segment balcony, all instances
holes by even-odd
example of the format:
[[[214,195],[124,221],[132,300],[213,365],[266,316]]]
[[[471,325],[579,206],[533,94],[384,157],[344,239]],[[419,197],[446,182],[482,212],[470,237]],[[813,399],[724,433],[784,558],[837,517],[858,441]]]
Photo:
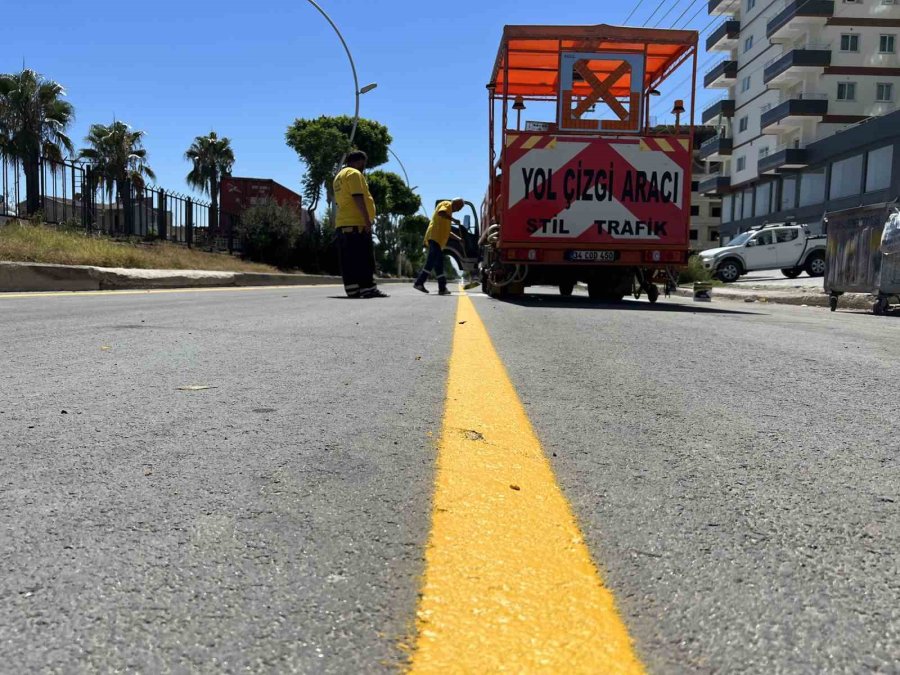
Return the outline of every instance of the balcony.
[[[758,164],[758,173],[763,174],[775,174],[784,171],[798,170],[808,166],[806,149],[796,147],[782,146],[777,147],[774,153],[759,159]]]
[[[763,77],[764,83],[772,85],[792,84],[801,79],[805,73],[816,72],[820,73],[824,72],[824,68],[831,64],[832,53],[829,46],[814,47],[810,46],[805,48],[795,49],[769,62],[765,67]]]
[[[716,175],[705,179],[700,182],[698,188],[698,193],[706,195],[720,195],[728,192],[730,185],[730,177],[726,176]]]
[[[784,9],[767,22],[767,37],[774,41],[790,40],[800,34],[806,33],[810,24],[820,23],[824,24],[826,20],[834,15],[834,0],[791,0],[786,4]]]
[[[764,134],[779,134],[786,131],[799,128],[805,120],[818,118],[819,120],[827,114],[828,108],[827,94],[807,94],[802,98],[794,98],[786,101],[762,113],[761,118],[761,129]]]
[[[709,70],[704,77],[704,86],[707,88],[729,86],[729,80],[733,81],[737,78],[738,65],[737,61],[733,60],[725,59]]]
[[[735,15],[741,8],[741,0],[708,0],[708,15]]]
[[[720,116],[730,118],[734,116],[736,107],[735,100],[728,98],[722,98],[715,103],[704,110],[702,114],[702,122],[705,124],[714,119]]]
[[[724,158],[732,155],[733,147],[733,139],[719,136],[714,136],[701,144],[698,154],[701,160],[721,161]]]
[[[727,50],[733,49],[736,45],[740,33],[740,21],[731,16],[721,23],[719,27],[710,34],[706,42],[706,51]]]

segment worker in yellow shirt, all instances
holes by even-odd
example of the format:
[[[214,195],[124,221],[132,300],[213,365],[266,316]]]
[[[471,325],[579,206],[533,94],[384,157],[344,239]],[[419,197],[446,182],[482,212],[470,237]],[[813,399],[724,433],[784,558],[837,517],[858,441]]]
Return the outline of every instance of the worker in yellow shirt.
[[[442,201],[438,203],[425,235],[425,245],[427,249],[427,258],[424,268],[414,283],[414,288],[424,293],[429,292],[424,285],[430,273],[436,277],[439,288],[438,295],[452,295],[447,288],[446,278],[444,270],[444,258],[443,251],[450,237],[461,240],[451,229],[454,220],[452,214],[462,209],[465,203],[463,199],[458,198],[451,201]]]
[[[337,211],[335,225],[338,241],[341,271],[346,294],[351,298],[380,298],[389,296],[378,289],[374,281],[375,268],[372,235],[372,226],[376,215],[374,201],[371,195],[363,172],[366,168],[367,156],[363,151],[353,151],[346,156],[345,167],[336,176],[333,183]]]

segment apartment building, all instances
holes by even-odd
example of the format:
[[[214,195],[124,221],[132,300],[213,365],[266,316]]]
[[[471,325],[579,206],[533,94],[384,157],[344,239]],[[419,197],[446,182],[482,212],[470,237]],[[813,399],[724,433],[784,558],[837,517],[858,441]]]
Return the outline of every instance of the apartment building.
[[[897,112],[900,95],[900,0],[708,0],[709,14],[723,16],[723,22],[707,37],[707,51],[723,55],[703,76],[704,87],[722,90],[719,98],[701,114],[704,124],[714,125],[719,132],[700,147],[700,158],[708,163],[709,176],[700,183],[700,193],[722,196],[722,236],[726,238],[766,220],[774,222],[803,208],[806,223],[816,229],[830,201],[866,194],[865,170],[880,139],[851,131],[860,123]],[[845,133],[865,139],[868,150],[860,154],[859,166],[840,164],[849,157],[827,156],[828,149],[845,148],[847,142],[825,142]],[[876,165],[892,170],[893,148],[872,156]],[[889,173],[889,184],[900,177]],[[882,175],[874,184],[885,181]]]

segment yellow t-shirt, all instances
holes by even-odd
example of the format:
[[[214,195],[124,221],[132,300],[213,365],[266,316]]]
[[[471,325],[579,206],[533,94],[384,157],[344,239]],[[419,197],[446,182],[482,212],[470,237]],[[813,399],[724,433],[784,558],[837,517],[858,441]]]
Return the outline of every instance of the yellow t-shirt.
[[[335,227],[364,226],[365,222],[353,198],[356,195],[363,195],[370,220],[374,220],[376,214],[374,201],[369,191],[366,179],[360,171],[351,167],[345,167],[336,176],[333,184],[337,209]]]
[[[427,244],[429,240],[433,240],[443,248],[445,248],[450,237],[452,222],[452,201],[442,201],[437,206],[431,220],[425,235],[425,243]]]

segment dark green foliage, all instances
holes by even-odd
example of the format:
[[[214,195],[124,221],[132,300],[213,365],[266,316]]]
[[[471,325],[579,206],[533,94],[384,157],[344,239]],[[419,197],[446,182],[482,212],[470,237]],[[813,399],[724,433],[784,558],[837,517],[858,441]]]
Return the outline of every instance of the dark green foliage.
[[[330,202],[332,181],[338,164],[343,156],[351,150],[349,138],[354,118],[348,116],[322,117],[314,119],[297,119],[286,131],[286,144],[296,151],[307,168],[301,183],[308,210],[314,211],[317,207],[324,186]],[[375,121],[360,118],[354,138],[354,147],[367,153],[370,169],[388,161],[388,147],[392,140],[387,128]]]
[[[244,211],[238,229],[244,256],[252,260],[284,268],[295,267],[296,247],[301,235],[301,224],[300,217],[296,209],[279,205],[273,201],[269,200]]]

